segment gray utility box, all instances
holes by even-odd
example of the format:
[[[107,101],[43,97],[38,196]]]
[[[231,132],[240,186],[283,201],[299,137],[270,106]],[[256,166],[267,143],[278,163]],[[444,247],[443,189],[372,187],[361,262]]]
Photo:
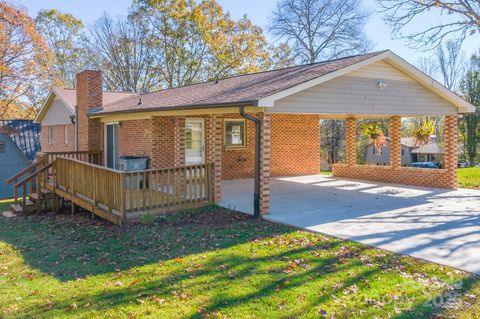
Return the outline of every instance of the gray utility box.
[[[119,169],[125,171],[129,171],[146,170],[148,167],[148,157],[134,156],[121,156],[119,159]]]
[[[148,163],[149,157],[133,156],[121,156],[119,159],[119,169],[125,171],[135,171],[146,170],[148,167]],[[137,177],[136,173],[135,175],[128,175],[126,179],[126,183],[125,188],[130,189],[131,184],[132,189],[136,190],[138,185],[140,189],[148,188],[148,181],[143,181],[143,174],[141,174]]]

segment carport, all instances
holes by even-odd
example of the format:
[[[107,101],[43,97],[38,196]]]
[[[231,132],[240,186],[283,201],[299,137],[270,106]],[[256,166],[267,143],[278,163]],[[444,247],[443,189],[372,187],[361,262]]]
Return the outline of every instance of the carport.
[[[260,166],[260,212],[263,218],[309,230],[358,241],[370,245],[475,272],[480,274],[480,191],[457,189],[458,118],[460,114],[475,111],[473,106],[397,56],[388,51],[372,58],[321,76],[259,100],[257,104],[266,107],[261,117]],[[401,162],[402,117],[443,116],[444,129],[443,133],[444,165],[443,169],[431,169],[404,167]],[[357,119],[389,119],[389,136],[390,150],[389,163],[384,166],[357,164]],[[320,175],[320,140],[320,119],[337,119],[345,121],[346,162],[333,164],[333,176]],[[253,213],[253,179],[240,179],[228,180],[224,174],[221,186],[222,196],[221,205],[242,212]],[[224,173],[234,172],[235,166],[225,160]]]
[[[308,230],[350,239],[381,248],[473,272],[480,273],[480,191],[463,189],[453,190],[362,181],[322,175],[310,175],[312,176],[278,177],[270,179],[270,214],[264,215],[264,219],[291,225]],[[222,181],[223,200],[220,205],[242,212],[253,213],[253,205],[250,194],[253,184],[253,179]]]
[[[345,162],[333,164],[333,176],[341,178],[456,190],[457,184],[458,116],[463,113],[473,112],[476,108],[390,51],[386,51],[347,66],[337,66],[345,61],[335,60],[315,65],[324,73],[260,99],[255,103],[264,109],[259,116],[259,138],[253,142],[258,148],[258,172],[253,175],[253,166],[248,167],[253,151],[247,151],[238,155],[241,151],[224,148],[222,152],[222,180],[251,177],[255,177],[259,185],[257,189],[260,214],[278,214],[280,207],[300,206],[304,210],[315,209],[313,197],[300,196],[297,201],[276,203],[275,187],[285,190],[286,198],[292,198],[297,191],[290,189],[286,181],[278,178],[284,176],[302,176],[320,173],[320,121],[324,119],[345,120]],[[443,118],[443,135],[444,165],[442,169],[430,169],[406,167],[402,166],[401,157],[402,118],[428,117]],[[362,119],[380,119],[388,120],[390,156],[388,165],[358,165],[357,160],[357,120]],[[331,205],[332,214],[338,214],[342,220],[349,210],[333,201]],[[228,180],[221,189],[225,194],[224,203],[231,204],[228,198]],[[364,196],[352,198],[345,198],[354,208],[356,199],[362,203]],[[245,187],[238,196],[253,193],[253,187]],[[255,130],[247,128],[246,139],[255,135]],[[232,185],[249,185],[245,182],[236,181]],[[311,70],[304,69],[301,76],[306,76]],[[330,205],[324,200],[316,204],[326,206]],[[245,149],[253,146],[251,142],[246,144]],[[239,178],[237,172],[247,173]],[[300,190],[299,196],[304,190],[309,193],[310,189]],[[371,206],[373,201],[366,200]]]

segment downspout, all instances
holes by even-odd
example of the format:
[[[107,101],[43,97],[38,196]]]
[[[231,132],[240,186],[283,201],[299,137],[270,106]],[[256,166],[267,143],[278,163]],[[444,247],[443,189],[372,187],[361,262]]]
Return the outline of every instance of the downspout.
[[[256,117],[250,115],[245,112],[245,106],[240,106],[239,110],[242,117],[255,123],[255,164],[254,181],[255,179],[254,186],[254,218],[259,220],[260,216],[260,173],[261,151],[261,120]]]

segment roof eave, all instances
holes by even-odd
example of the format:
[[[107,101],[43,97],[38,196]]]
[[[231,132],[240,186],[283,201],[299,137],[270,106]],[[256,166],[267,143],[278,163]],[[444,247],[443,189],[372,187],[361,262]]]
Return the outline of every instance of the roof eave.
[[[42,120],[44,116],[47,111],[49,106],[53,100],[55,95],[56,95],[53,90],[50,90],[47,96],[47,97],[42,104],[34,120],[34,123],[38,123],[37,124],[41,123]]]
[[[155,112],[185,110],[189,110],[202,109],[230,107],[237,106],[258,106],[258,100],[254,100],[252,101],[243,101],[223,103],[211,104],[182,105],[178,106],[166,107],[156,107],[137,109],[132,109],[116,111],[106,112],[98,112],[88,113],[89,118],[99,118],[112,115],[140,113]]]
[[[61,95],[56,92],[55,88],[52,88],[49,92],[38,113],[34,120],[34,123],[40,124],[48,110],[51,105],[51,104],[56,97],[60,99],[63,103],[68,111],[71,115],[75,115],[75,110],[74,112],[75,107],[68,104],[61,96]]]

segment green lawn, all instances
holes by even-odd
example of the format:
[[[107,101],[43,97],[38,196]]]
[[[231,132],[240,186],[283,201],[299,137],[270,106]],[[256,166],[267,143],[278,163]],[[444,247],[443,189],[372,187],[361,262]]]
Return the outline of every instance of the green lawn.
[[[461,169],[458,169],[458,177],[459,187],[466,188],[473,188],[480,189],[480,168],[465,168]]]
[[[329,318],[416,318],[434,315],[473,317],[479,313],[476,291],[480,291],[476,277],[460,271],[367,247],[360,244],[296,230],[289,227],[267,222],[255,222],[247,216],[213,207],[159,217],[153,225],[132,225],[124,229],[91,219],[80,213],[74,216],[52,214],[11,218],[0,217],[0,318],[60,318],[65,317],[92,318],[317,318],[323,316]],[[451,295],[459,297],[441,307],[434,307],[427,301],[434,299],[435,304]]]

